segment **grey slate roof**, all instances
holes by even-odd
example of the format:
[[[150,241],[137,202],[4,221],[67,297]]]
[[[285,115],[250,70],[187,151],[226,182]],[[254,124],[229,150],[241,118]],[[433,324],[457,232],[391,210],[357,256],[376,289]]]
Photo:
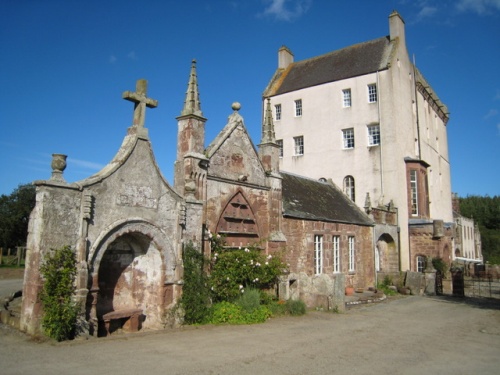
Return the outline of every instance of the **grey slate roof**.
[[[265,97],[270,96],[277,95],[313,86],[371,73],[382,70],[387,69],[389,65],[391,53],[395,46],[395,42],[391,43],[388,36],[387,36],[351,46],[316,57],[292,63],[287,69],[279,71],[275,74],[271,83],[264,94]]]
[[[285,172],[280,172],[282,177],[283,216],[301,219],[331,222],[349,223],[366,226],[374,225],[373,221],[346,196],[341,190],[331,183],[323,182]]]

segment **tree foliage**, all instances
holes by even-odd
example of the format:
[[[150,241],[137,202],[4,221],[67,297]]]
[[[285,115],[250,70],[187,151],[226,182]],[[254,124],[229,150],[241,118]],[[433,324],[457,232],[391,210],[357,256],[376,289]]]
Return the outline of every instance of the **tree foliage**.
[[[62,248],[55,250],[46,259],[40,270],[44,280],[44,283],[41,295],[41,301],[43,306],[44,312],[42,320],[42,325],[46,334],[50,337],[55,339],[61,341],[73,338],[75,334],[79,307],[73,300],[75,289],[74,283],[77,271],[75,254],[68,245]]]
[[[478,226],[481,234],[482,249],[484,260],[493,263],[500,264],[500,196],[466,196],[468,197],[459,199],[461,214],[466,217],[472,218]]]
[[[29,216],[35,205],[35,201],[36,189],[34,185],[30,184],[19,185],[10,195],[0,195],[0,247],[7,248],[11,248],[25,245],[27,237],[28,231]]]

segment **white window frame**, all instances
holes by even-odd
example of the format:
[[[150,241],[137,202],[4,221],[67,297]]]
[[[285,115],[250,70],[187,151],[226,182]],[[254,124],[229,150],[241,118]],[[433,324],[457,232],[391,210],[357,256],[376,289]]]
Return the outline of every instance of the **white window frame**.
[[[416,268],[417,272],[421,272],[423,273],[426,267],[426,259],[424,256],[418,255],[416,258]]]
[[[355,200],[355,180],[353,176],[349,175],[344,178],[343,182],[343,186],[344,192],[354,203]]]
[[[418,216],[419,214],[418,201],[418,171],[414,169],[410,169],[410,179],[411,209],[411,215],[414,216]]]
[[[323,270],[323,235],[314,235],[314,271],[315,275],[319,275],[322,274]]]
[[[276,140],[276,144],[278,145],[279,149],[278,154],[281,159],[283,156],[283,140],[281,139],[278,140]]]
[[[375,103],[378,101],[378,97],[377,86],[374,82],[373,84],[370,84],[367,86],[368,90],[368,102],[371,103]]]
[[[343,129],[342,132],[343,148],[346,149],[352,149],[355,147],[354,128],[350,128],[346,129]]]
[[[355,272],[355,237],[353,236],[349,236],[348,239],[349,258],[348,267],[348,271],[351,272]]]
[[[281,104],[276,104],[275,107],[275,120],[277,121],[281,120],[281,115],[282,113],[281,108]]]
[[[380,128],[379,124],[372,124],[374,125],[369,125],[367,126],[368,140],[368,145],[371,146],[375,146],[380,145]]]
[[[294,141],[294,155],[296,156],[300,156],[304,155],[304,138],[303,136],[293,137]]]
[[[303,112],[302,101],[302,99],[299,99],[294,101],[295,115],[295,117],[301,117]]]
[[[340,273],[340,236],[336,235],[335,235],[333,236],[332,237],[333,259],[333,273]]]
[[[348,108],[352,106],[352,103],[351,88],[342,90],[343,98],[343,108]]]

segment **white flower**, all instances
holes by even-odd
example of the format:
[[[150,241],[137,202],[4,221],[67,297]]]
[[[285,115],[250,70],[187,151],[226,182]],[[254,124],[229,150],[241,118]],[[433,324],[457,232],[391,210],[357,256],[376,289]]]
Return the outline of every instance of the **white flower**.
[[[243,285],[239,285],[239,289],[243,289]]]
[[[221,238],[220,234],[217,234],[216,238],[219,239]]]
[[[266,260],[265,265],[268,265],[270,263],[267,261]]]
[[[262,266],[261,265],[261,264],[257,262],[256,265],[258,267]]]
[[[251,251],[247,248],[245,248],[244,251],[248,253],[249,252]]]
[[[272,255],[268,255],[267,258],[267,259],[271,259],[272,257]]]
[[[259,278],[257,278],[254,280],[258,282],[259,280]]]
[[[209,238],[211,239],[213,237],[211,233],[209,231]]]
[[[214,253],[214,256],[217,257],[218,255],[218,253]]]
[[[244,289],[241,289],[241,293],[244,293]]]
[[[231,279],[228,277],[225,279],[228,281]]]

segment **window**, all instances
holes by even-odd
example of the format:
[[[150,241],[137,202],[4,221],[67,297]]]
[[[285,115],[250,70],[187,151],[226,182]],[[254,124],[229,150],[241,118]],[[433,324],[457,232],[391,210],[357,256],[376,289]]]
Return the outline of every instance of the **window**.
[[[416,257],[417,265],[417,272],[424,272],[424,271],[426,267],[426,258],[423,256],[418,256]]]
[[[351,107],[351,89],[344,89],[346,90],[342,90],[343,96],[343,106],[344,108],[349,107]]]
[[[277,120],[281,120],[281,104],[277,104],[276,106],[275,104],[275,119]]]
[[[298,117],[302,116],[302,100],[300,99],[295,101],[295,116]]]
[[[278,145],[279,149],[279,157],[282,158],[283,156],[283,140],[276,140],[276,144]]]
[[[377,102],[377,88],[376,84],[372,84],[368,85],[368,101],[369,103],[373,103]]]
[[[418,216],[419,212],[418,211],[418,181],[417,170],[410,170],[410,184],[411,214],[413,216]]]
[[[321,235],[315,235],[314,238],[314,265],[315,275],[318,275],[322,273],[323,265],[323,236]]]
[[[344,149],[350,149],[354,148],[354,129],[352,128],[348,128],[350,129],[346,129],[342,130],[343,136],[343,145]]]
[[[332,238],[333,252],[333,272],[335,273],[339,273],[340,271],[340,237],[338,236],[333,236]]]
[[[370,125],[367,127],[368,133],[368,145],[370,146],[379,145],[380,143],[380,128],[378,124],[376,125]]]
[[[343,185],[343,189],[345,194],[353,201],[355,201],[355,182],[353,177],[351,176],[347,176],[344,178]]]
[[[304,141],[303,136],[298,136],[300,137],[294,137],[294,146],[295,154],[296,156],[305,154],[304,153]]]
[[[350,272],[354,272],[355,270],[355,239],[353,236],[349,236],[348,238],[349,254],[349,267],[348,271]]]

